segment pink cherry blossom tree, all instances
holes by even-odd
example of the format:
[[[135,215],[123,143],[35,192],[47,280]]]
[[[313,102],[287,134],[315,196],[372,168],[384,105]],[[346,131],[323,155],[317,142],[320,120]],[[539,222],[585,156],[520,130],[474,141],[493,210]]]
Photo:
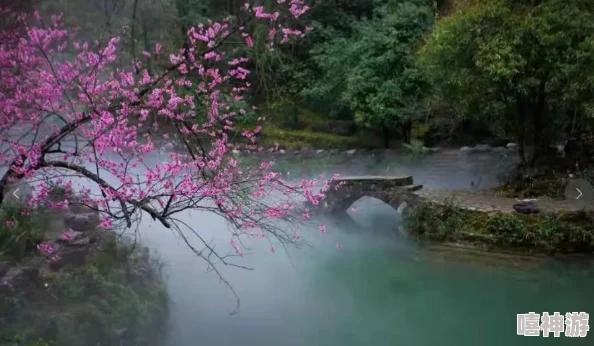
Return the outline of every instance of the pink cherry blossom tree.
[[[315,188],[317,180],[288,181],[272,169],[272,162],[263,162],[251,168],[241,168],[231,150],[258,151],[256,139],[261,125],[252,130],[239,129],[243,142],[233,140],[237,125],[247,110],[230,106],[242,100],[249,86],[248,58],[236,56],[227,43],[230,38],[240,38],[249,47],[253,45],[252,37],[246,30],[248,22],[258,20],[269,26],[269,47],[305,36],[306,29],[298,26],[297,19],[309,9],[301,0],[278,0],[274,7],[266,7],[248,2],[241,7],[241,15],[188,29],[186,45],[177,50],[167,53],[159,43],[146,56],[168,56],[170,67],[152,76],[139,60],[131,61],[126,69],[115,65],[120,37],[81,43],[61,22],[60,16],[54,16],[48,21],[36,13],[31,17],[5,9],[0,11],[5,30],[0,31],[0,166],[5,172],[0,178],[0,205],[4,197],[2,192],[7,184],[23,179],[32,185],[34,195],[29,204],[31,208],[47,201],[51,186],[57,183],[81,196],[77,201],[98,210],[102,215],[100,227],[133,227],[144,214],[179,234],[196,254],[210,263],[218,274],[215,263],[240,266],[229,262],[228,256],[215,250],[199,232],[176,217],[181,213],[201,210],[218,214],[231,225],[230,254],[242,256],[241,237],[275,238],[282,244],[296,243],[299,238],[286,223],[295,221],[296,209],[305,201],[317,205],[325,196]],[[161,147],[173,147],[166,158],[153,159]],[[71,202],[67,199],[49,204],[56,208],[68,208]],[[202,247],[197,247],[187,239],[190,233],[202,240]],[[91,183],[77,189],[74,182],[82,180]]]

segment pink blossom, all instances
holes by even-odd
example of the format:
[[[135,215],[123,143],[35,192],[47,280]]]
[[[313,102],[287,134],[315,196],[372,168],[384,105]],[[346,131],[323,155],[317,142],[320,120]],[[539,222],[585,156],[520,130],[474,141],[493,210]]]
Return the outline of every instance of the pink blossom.
[[[325,225],[319,225],[319,229],[320,233],[324,234],[326,233],[326,229]]]
[[[260,240],[285,232],[277,226],[279,220],[291,222],[296,214],[309,219],[309,211],[299,211],[303,199],[318,206],[325,197],[319,186],[330,186],[322,178],[300,181],[287,180],[275,170],[273,162],[260,162],[246,168],[230,153],[233,149],[242,153],[262,151],[257,142],[267,118],[260,115],[256,128],[241,129],[242,142],[234,139],[240,118],[250,109],[257,113],[257,106],[234,108],[232,100],[245,101],[251,86],[249,80],[252,73],[247,56],[233,56],[227,64],[219,62],[235,53],[225,41],[234,37],[231,33],[240,30],[246,47],[254,47],[250,28],[237,28],[232,20],[210,21],[187,30],[187,46],[179,49],[168,47],[166,55],[159,60],[168,67],[166,71],[153,67],[150,73],[141,61],[119,62],[126,57],[120,46],[120,37],[112,37],[101,45],[90,42],[78,42],[57,16],[50,22],[20,21],[27,24],[15,30],[5,28],[0,30],[0,38],[0,77],[3,83],[0,98],[0,144],[4,149],[0,155],[0,166],[9,167],[7,178],[19,176],[32,182],[34,190],[30,210],[41,204],[64,209],[73,208],[74,200],[48,201],[50,183],[65,186],[100,213],[100,228],[132,227],[142,214],[167,228],[178,229],[178,213],[208,210],[220,216],[234,227],[230,246],[237,255],[243,256],[239,235],[251,234]],[[292,23],[309,9],[302,0],[279,1],[260,6],[245,5],[246,14],[273,26],[268,32],[267,43],[281,43],[304,36],[300,28]],[[37,138],[18,140],[13,134],[29,129],[39,132]],[[72,182],[82,176],[96,186],[92,189],[76,187]],[[155,44],[154,48],[142,53],[145,58],[164,53],[161,44]],[[53,255],[54,249],[50,244],[38,244],[38,251]],[[185,124],[169,134],[161,126],[165,124]],[[75,132],[79,141],[76,151],[69,144]],[[74,52],[71,58],[64,59],[58,48]],[[73,233],[65,232],[60,239],[70,241]],[[195,121],[197,110],[204,110],[200,122]],[[60,116],[60,123],[47,120],[56,114]],[[188,139],[189,147],[185,147],[180,139]],[[180,94],[182,87],[193,92]],[[20,17],[7,11],[6,16]],[[198,100],[193,93],[203,96]],[[159,160],[148,160],[158,155]]]
[[[61,234],[60,239],[67,242],[71,241],[73,238],[73,231],[71,230],[68,231]]]
[[[43,243],[41,243],[37,245],[37,247],[38,251],[46,255],[50,255],[54,253],[54,249],[51,245]]]
[[[15,223],[13,220],[6,220],[6,222],[5,223],[7,228],[11,228],[14,227]]]

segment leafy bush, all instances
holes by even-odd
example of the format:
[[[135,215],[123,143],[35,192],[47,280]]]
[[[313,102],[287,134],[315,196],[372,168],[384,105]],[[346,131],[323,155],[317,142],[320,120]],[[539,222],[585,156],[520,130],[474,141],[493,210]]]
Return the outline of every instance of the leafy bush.
[[[486,231],[494,236],[498,239],[503,242],[516,243],[520,243],[524,240],[523,237],[527,233],[523,223],[514,216],[506,214],[497,214],[488,220],[486,224]]]
[[[425,238],[437,240],[447,240],[452,238],[455,234],[467,236],[474,240],[492,245],[511,245],[537,249],[549,252],[594,252],[594,214],[584,212],[561,214],[530,215],[516,214],[491,214],[475,211],[461,210],[448,203],[444,206],[438,205],[428,202],[424,202],[414,208],[413,212],[407,215],[404,222],[410,231]]]
[[[4,206],[0,214],[0,258],[7,257],[12,261],[16,261],[21,258],[27,253],[34,250],[36,245],[42,240],[43,232],[42,234],[43,226],[46,214],[43,210],[35,210],[35,217],[28,216],[23,214],[24,209],[20,208]]]
[[[419,140],[415,139],[411,140],[410,144],[403,144],[408,154],[412,156],[412,157],[419,158],[423,157],[427,155],[427,151],[423,144],[423,142]]]
[[[412,212],[404,219],[405,225],[410,232],[424,236],[430,239],[441,240],[445,240],[450,235],[463,227],[460,212],[450,201],[444,206],[440,206],[430,202],[423,202],[414,208]]]

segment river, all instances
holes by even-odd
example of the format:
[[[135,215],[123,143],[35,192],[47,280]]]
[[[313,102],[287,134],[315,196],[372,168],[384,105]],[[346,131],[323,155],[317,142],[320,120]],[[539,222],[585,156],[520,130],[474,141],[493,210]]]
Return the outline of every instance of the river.
[[[349,211],[352,221],[327,219],[319,221],[327,224],[327,234],[321,234],[315,226],[304,226],[300,233],[311,243],[311,247],[269,253],[269,243],[253,239],[247,243],[253,252],[240,261],[254,270],[222,267],[222,274],[234,288],[241,301],[239,312],[231,314],[237,305],[231,291],[174,235],[155,224],[143,226],[143,241],[158,252],[166,264],[167,278],[173,305],[170,344],[177,346],[216,346],[237,345],[284,346],[415,345],[592,345],[594,330],[585,338],[524,337],[516,335],[516,314],[532,312],[594,312],[594,267],[590,261],[555,260],[544,257],[524,257],[475,254],[424,246],[394,232],[400,221],[394,210],[376,200],[362,199],[356,202],[356,210]],[[353,156],[321,154],[310,158],[279,156],[278,169],[294,171],[293,175],[342,174],[413,174],[416,183],[435,188],[468,188],[495,184],[497,175],[513,160],[493,153],[459,159],[457,151],[445,152],[425,159],[413,161],[401,155],[360,153]],[[185,219],[208,239],[212,238],[218,246],[225,247],[229,239],[225,224],[214,215],[194,213]]]

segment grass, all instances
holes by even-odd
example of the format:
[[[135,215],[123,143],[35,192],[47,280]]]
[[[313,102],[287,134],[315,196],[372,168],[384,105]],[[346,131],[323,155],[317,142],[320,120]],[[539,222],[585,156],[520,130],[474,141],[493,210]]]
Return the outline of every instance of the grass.
[[[488,246],[531,248],[549,252],[581,252],[588,253],[594,251],[594,215],[585,212],[550,214],[490,214],[482,212],[461,210],[451,204],[439,205],[423,202],[404,220],[410,231],[424,238],[441,241],[454,241],[462,239],[477,242]]]
[[[326,115],[315,112],[309,109],[288,104],[268,105],[263,112],[270,121],[264,124],[261,142],[264,146],[273,147],[278,143],[281,148],[290,150],[313,149],[344,149],[381,147],[382,141],[375,136],[357,135],[352,121],[331,119]]]
[[[514,198],[531,198],[545,196],[555,199],[564,199],[564,190],[567,183],[566,179],[555,178],[549,179],[544,179],[540,178],[529,182],[524,181],[520,181],[510,184],[506,184],[496,189],[499,194],[505,197]]]
[[[351,136],[342,136],[334,134],[318,132],[314,132],[307,130],[286,130],[268,125],[263,128],[261,143],[267,147],[275,147],[278,142],[280,148],[291,150],[314,149],[347,149],[358,148],[361,146],[357,137]]]

